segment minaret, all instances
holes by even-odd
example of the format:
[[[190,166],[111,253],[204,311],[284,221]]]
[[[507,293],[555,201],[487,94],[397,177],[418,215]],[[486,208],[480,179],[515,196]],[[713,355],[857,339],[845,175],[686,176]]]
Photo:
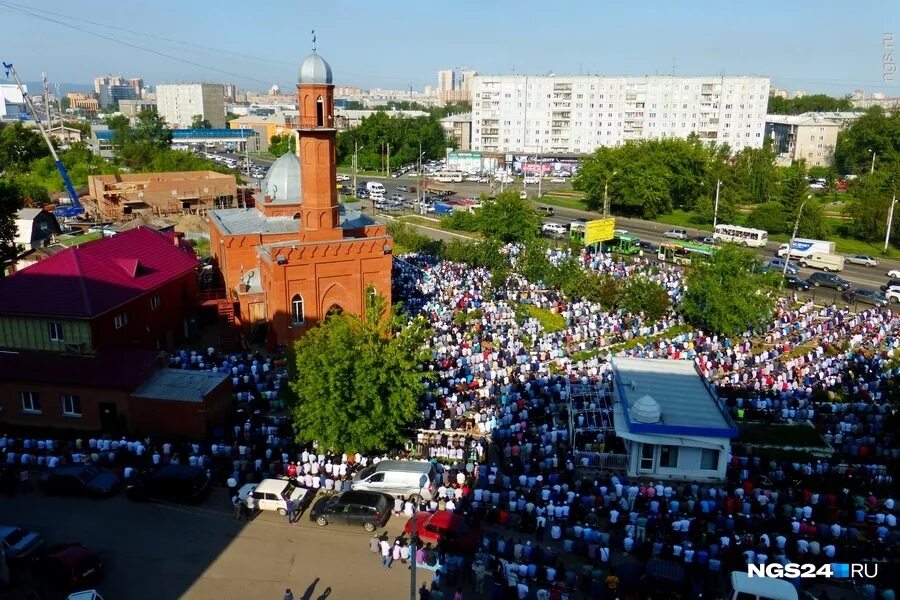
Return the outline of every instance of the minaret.
[[[301,167],[302,202],[301,215],[301,240],[310,242],[342,239],[336,187],[336,168],[333,84],[331,66],[317,54],[313,35],[313,52],[301,62],[298,73],[299,139],[299,155]]]

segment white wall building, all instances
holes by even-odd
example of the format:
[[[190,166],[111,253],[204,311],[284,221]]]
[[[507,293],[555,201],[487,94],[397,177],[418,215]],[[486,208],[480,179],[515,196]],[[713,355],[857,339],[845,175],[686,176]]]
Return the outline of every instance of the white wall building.
[[[13,84],[0,84],[0,120],[7,119],[18,119],[20,114],[27,113],[27,107],[24,99],[17,85]],[[27,86],[25,86],[27,93]]]
[[[499,76],[475,76],[472,81],[473,125],[473,149],[491,152],[589,153],[599,146],[619,146],[631,140],[674,138],[685,138],[693,132],[708,142],[726,143],[734,150],[762,147],[770,82],[767,77],[713,77]]]
[[[776,156],[776,163],[780,166],[789,166],[796,160],[804,160],[807,166],[831,166],[839,132],[864,113],[848,112],[809,112],[798,115],[767,115],[765,137],[772,140]]]
[[[225,128],[224,84],[160,84],[156,86],[156,99],[158,112],[172,128],[190,128],[194,115],[201,115],[202,119],[208,120],[213,128]]]

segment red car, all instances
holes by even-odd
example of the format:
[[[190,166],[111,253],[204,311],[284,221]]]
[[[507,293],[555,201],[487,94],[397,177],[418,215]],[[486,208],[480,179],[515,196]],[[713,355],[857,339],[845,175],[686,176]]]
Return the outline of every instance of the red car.
[[[39,557],[35,558],[32,567],[33,573],[43,581],[51,583],[67,590],[85,589],[94,585],[101,579],[103,571],[102,560],[97,553],[80,544],[72,543],[53,546],[46,549]]]
[[[482,534],[480,529],[471,527],[462,515],[448,511],[439,511],[431,514],[419,513],[413,516],[406,524],[404,530],[407,535],[411,534],[413,529],[413,521],[415,521],[418,536],[424,543],[430,543],[434,546],[441,544],[449,550],[453,550],[465,553],[471,553],[478,549],[482,541]]]

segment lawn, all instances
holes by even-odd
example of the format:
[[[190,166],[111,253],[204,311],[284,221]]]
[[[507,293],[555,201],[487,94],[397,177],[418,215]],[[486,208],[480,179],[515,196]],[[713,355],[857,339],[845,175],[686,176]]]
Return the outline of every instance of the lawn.
[[[585,211],[589,210],[585,200],[574,195],[560,195],[554,194],[552,195],[545,195],[540,198],[533,198],[534,201],[547,205]]]
[[[265,161],[269,161],[274,162],[278,157],[266,151],[267,152],[249,152],[249,156],[260,159]]]
[[[656,221],[664,224],[673,226],[695,228],[706,231],[712,231],[711,224],[699,224],[692,221],[694,214],[692,211],[688,211],[677,209],[670,213],[657,216]]]
[[[526,308],[530,316],[538,321],[546,333],[553,333],[564,330],[566,326],[565,320],[561,315],[554,313],[549,310],[529,304]]]
[[[449,232],[474,239],[479,239],[482,237],[480,233],[476,232],[469,232],[450,229],[443,226],[440,220],[419,216],[409,215],[395,218],[399,221]]]
[[[85,234],[61,237],[58,242],[64,246],[70,247],[79,245],[102,238],[102,233],[98,232],[85,233]]]
[[[361,170],[357,171],[357,177],[368,177],[387,178],[383,171],[368,171]],[[342,166],[338,166],[336,170],[339,173],[352,175],[354,170],[350,167]]]
[[[826,444],[816,429],[808,425],[773,424],[769,425],[750,423],[740,424],[740,432],[738,442],[764,445],[825,448]]]

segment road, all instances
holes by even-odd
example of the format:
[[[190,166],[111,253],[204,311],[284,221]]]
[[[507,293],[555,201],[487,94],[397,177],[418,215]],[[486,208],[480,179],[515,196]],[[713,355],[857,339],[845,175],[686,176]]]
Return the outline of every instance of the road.
[[[106,573],[97,588],[107,600],[212,599],[269,600],[283,597],[286,588],[291,588],[298,599],[311,600],[358,598],[405,598],[409,588],[409,570],[399,564],[387,572],[367,549],[370,536],[360,528],[317,527],[304,515],[294,527],[274,513],[265,512],[249,523],[234,521],[225,491],[218,488],[201,506],[193,507],[129,502],[122,495],[106,500],[54,498],[35,493],[0,499],[0,514],[20,526],[43,534],[48,544],[77,541],[102,554]],[[45,600],[65,599],[63,592],[47,590],[38,583],[33,584]],[[403,519],[391,518],[386,527],[391,539],[402,531]],[[0,593],[0,600],[24,599],[22,589]],[[432,581],[429,572],[419,569],[418,583]]]

